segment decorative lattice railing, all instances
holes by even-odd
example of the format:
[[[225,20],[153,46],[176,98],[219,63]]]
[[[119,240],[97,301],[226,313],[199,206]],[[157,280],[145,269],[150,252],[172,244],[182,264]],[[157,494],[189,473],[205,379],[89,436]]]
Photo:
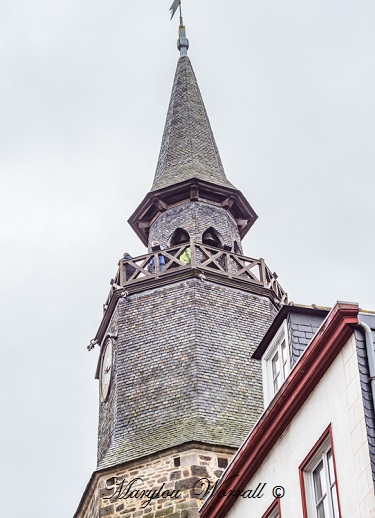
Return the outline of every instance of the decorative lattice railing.
[[[199,270],[202,274],[211,273],[253,284],[272,291],[275,299],[281,304],[287,303],[287,295],[277,280],[277,276],[268,268],[263,259],[254,259],[227,251],[191,241],[186,243],[150,253],[127,260],[120,260],[117,274],[111,282],[112,288],[104,305],[104,311],[108,306],[113,294],[116,289],[129,287],[147,279],[157,279],[170,276],[184,269],[192,269]]]

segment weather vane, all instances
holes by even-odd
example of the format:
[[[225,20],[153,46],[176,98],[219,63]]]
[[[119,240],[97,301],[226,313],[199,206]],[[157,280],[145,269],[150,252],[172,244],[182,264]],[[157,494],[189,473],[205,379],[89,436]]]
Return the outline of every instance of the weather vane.
[[[174,0],[169,10],[170,10],[171,14],[171,19],[172,19],[178,7],[179,7],[180,16],[180,20],[182,20],[181,2],[181,0]],[[181,24],[182,26],[182,23]]]
[[[177,47],[180,52],[181,57],[187,56],[187,51],[189,47],[189,42],[186,36],[185,26],[183,24],[182,12],[181,7],[181,0],[174,0],[170,8],[171,15],[171,19],[172,19],[179,6],[180,21],[179,32],[179,38],[177,42]]]

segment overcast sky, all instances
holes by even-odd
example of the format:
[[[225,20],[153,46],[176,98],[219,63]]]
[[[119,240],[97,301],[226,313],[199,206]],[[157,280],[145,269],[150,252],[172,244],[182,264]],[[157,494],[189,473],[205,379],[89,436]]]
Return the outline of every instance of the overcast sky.
[[[2,409],[0,435],[0,470],[1,516],[63,518],[72,516],[96,463],[96,448],[98,387],[94,375],[98,352],[85,350],[100,323],[101,309],[121,255],[126,250],[135,256],[145,251],[126,221],[149,190],[155,170],[178,54],[176,47],[178,19],[169,22],[170,0],[131,2],[124,0],[34,0],[2,0],[0,9],[0,211],[2,344],[0,350]],[[373,0],[249,0],[243,3],[218,0],[185,0],[183,8],[190,47],[189,52],[228,178],[243,192],[259,216],[244,242],[245,255],[264,258],[294,303],[333,305],[336,300],[358,301],[362,308],[375,310],[374,280],[375,106],[375,5]]]

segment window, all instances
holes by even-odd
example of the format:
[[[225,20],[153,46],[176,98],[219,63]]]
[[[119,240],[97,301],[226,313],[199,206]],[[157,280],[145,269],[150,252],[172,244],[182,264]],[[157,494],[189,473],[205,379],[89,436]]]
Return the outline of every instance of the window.
[[[262,516],[262,518],[281,518],[280,499],[276,499]]]
[[[290,371],[290,362],[289,347],[287,339],[287,326],[285,320],[283,324],[275,336],[263,357],[262,361],[263,367],[263,381],[265,406],[267,406],[270,401],[279,390],[286,379]]]
[[[340,518],[338,495],[334,461],[331,438],[331,427],[329,427],[322,436],[316,445],[300,467],[300,476],[303,504],[304,518]]]
[[[281,385],[286,378],[287,372],[287,363],[288,359],[287,354],[286,339],[284,336],[278,345],[276,350],[270,360],[271,363],[272,377],[273,393],[275,394],[279,389]]]
[[[228,459],[226,458],[218,458],[218,467],[221,468],[226,468],[228,465]]]

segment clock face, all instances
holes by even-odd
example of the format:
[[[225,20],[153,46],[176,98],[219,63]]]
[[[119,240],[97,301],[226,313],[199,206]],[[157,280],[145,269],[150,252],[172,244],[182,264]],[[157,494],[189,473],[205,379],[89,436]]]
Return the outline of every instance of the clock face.
[[[112,366],[113,350],[112,341],[109,337],[104,344],[104,352],[102,358],[100,374],[100,390],[101,398],[102,402],[106,401],[109,393],[110,385],[112,374]]]

